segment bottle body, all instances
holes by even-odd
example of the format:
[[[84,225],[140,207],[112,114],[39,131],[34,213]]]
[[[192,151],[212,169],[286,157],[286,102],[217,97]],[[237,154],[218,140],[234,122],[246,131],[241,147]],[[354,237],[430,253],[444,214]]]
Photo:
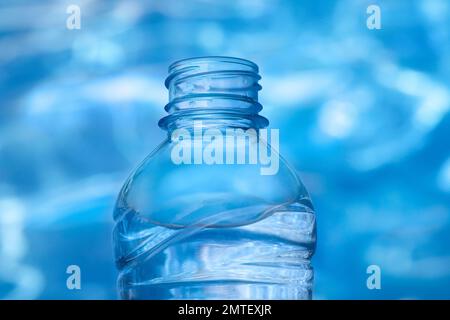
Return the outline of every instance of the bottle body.
[[[169,132],[168,138],[133,172],[124,185],[119,195],[114,214],[115,222],[114,237],[116,261],[119,271],[118,285],[121,298],[128,299],[311,299],[313,273],[310,260],[315,248],[316,234],[315,214],[308,194],[292,168],[261,135],[261,130],[252,125],[245,129],[230,130],[235,127],[227,114],[226,122],[203,115],[190,125],[183,122],[183,138],[173,130]],[[268,161],[252,161],[252,155],[264,149],[271,149],[271,160],[277,157],[276,170],[268,170]],[[197,126],[200,119],[203,123]]]

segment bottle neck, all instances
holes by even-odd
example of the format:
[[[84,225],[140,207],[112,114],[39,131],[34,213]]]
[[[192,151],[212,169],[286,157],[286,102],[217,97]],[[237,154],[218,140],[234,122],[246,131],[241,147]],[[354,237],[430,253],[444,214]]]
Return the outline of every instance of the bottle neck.
[[[194,124],[200,121],[205,128],[223,128],[230,127],[246,129],[250,128],[259,129],[268,126],[268,120],[258,114],[263,109],[258,100],[258,92],[262,87],[257,83],[260,79],[257,65],[247,60],[228,57],[205,57],[182,60],[169,66],[169,75],[164,83],[169,91],[169,102],[164,109],[170,114],[159,121],[159,126],[170,133],[175,129],[184,128],[192,128]]]

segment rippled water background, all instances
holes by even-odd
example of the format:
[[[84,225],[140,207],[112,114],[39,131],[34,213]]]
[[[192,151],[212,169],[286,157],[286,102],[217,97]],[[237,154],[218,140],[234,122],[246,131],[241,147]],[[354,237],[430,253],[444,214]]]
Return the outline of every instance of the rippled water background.
[[[117,297],[111,242],[112,208],[120,186],[132,168],[162,140],[165,133],[156,126],[168,98],[163,83],[168,65],[176,59],[202,55],[231,55],[250,59],[259,64],[263,78],[260,100],[264,106],[263,114],[271,121],[270,128],[280,128],[281,153],[295,165],[312,196],[318,216],[318,245],[315,259],[315,299],[384,298],[450,298],[450,2],[445,0],[311,1],[252,0],[228,1],[120,1],[19,1],[5,0],[0,6],[0,298],[22,298],[113,299]],[[66,266],[79,264],[82,274],[82,290],[72,292],[66,288]],[[372,264],[380,265],[382,272],[382,290],[368,290],[366,286],[366,267]],[[369,30],[366,26],[366,7],[377,3],[381,8],[382,30]],[[81,30],[66,30],[66,8],[71,3],[81,7]]]

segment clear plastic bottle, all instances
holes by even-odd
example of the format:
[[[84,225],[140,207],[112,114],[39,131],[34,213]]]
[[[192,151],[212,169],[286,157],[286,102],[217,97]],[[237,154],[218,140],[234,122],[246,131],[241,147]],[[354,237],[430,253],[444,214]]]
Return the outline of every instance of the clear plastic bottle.
[[[118,285],[121,298],[126,299],[311,299],[313,275],[310,259],[315,250],[316,234],[315,214],[308,194],[295,172],[269,143],[268,132],[262,133],[269,121],[257,113],[263,108],[258,102],[259,78],[257,65],[247,60],[228,57],[202,57],[178,61],[169,67],[169,75],[165,83],[171,99],[164,109],[170,114],[160,120],[159,126],[168,132],[168,137],[138,166],[125,183],[119,195],[114,214],[115,223],[114,236],[116,261],[119,271]],[[267,149],[266,161],[252,161],[252,150],[261,152]],[[267,173],[267,157],[270,153],[272,161],[279,160],[277,170]],[[250,150],[256,143],[259,148]]]

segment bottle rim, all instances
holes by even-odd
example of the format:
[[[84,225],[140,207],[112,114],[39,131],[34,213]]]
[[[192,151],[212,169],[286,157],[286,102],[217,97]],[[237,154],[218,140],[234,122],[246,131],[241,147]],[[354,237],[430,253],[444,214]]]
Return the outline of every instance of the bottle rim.
[[[170,73],[183,66],[194,63],[205,62],[221,62],[237,64],[245,65],[250,67],[255,70],[253,71],[258,73],[258,65],[252,61],[242,58],[227,56],[199,56],[197,57],[193,57],[181,59],[176,61],[169,65],[168,69]]]
[[[177,60],[168,67],[169,74],[165,81],[166,88],[169,88],[171,82],[174,78],[184,74],[191,75],[204,72],[206,71],[221,72],[227,71],[244,72],[252,73],[258,76],[259,69],[257,64],[247,59],[227,56],[200,56],[198,57],[194,57]]]

